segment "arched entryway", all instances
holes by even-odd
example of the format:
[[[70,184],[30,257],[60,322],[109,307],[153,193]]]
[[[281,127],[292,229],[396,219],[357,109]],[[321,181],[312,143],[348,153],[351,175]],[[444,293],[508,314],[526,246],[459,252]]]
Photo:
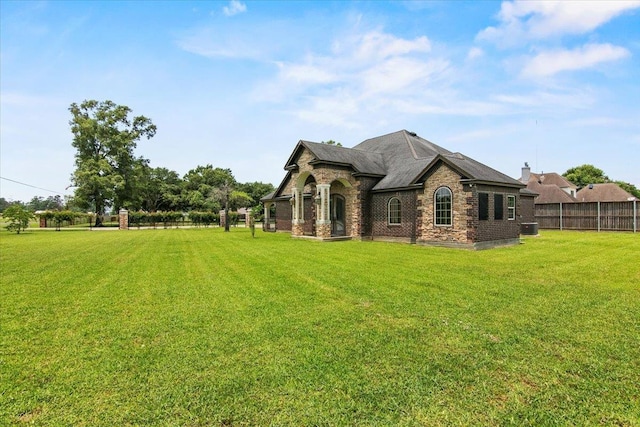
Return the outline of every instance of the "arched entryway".
[[[331,232],[331,236],[333,237],[346,236],[346,204],[345,197],[339,194],[332,194],[330,198]]]

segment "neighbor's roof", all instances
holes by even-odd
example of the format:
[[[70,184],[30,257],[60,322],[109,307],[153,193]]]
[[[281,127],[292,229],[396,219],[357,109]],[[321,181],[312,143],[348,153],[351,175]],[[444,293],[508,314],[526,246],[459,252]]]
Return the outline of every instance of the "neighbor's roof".
[[[554,185],[561,188],[571,188],[577,190],[577,186],[569,181],[561,175],[552,171],[551,173],[544,173],[538,174],[534,173],[530,173],[529,183],[534,182],[541,184],[548,185]]]
[[[523,188],[522,183],[498,171],[459,153],[453,153],[411,132],[403,130],[366,140],[352,148],[348,148],[305,141],[300,141],[285,165],[285,169],[295,168],[298,156],[303,147],[308,149],[314,157],[312,164],[324,163],[351,167],[355,174],[366,174],[383,178],[375,186],[372,190],[385,190],[405,188],[416,184],[438,164],[445,163],[460,174],[463,180],[484,182]]]
[[[578,191],[576,195],[576,200],[580,202],[612,202],[638,200],[633,195],[627,192],[615,183],[602,183],[600,184],[591,184]]]
[[[535,200],[535,204],[552,203],[564,203],[575,202],[576,200],[558,186],[553,184],[541,184],[536,181],[530,181],[526,188],[538,194]]]

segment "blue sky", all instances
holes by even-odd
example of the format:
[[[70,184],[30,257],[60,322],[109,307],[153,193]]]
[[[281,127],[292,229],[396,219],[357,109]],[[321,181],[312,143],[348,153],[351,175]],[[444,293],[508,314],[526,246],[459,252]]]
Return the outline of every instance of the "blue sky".
[[[283,166],[298,140],[320,141],[334,139],[349,147],[369,138],[405,128],[450,150],[461,152],[518,179],[525,160],[535,172],[559,172],[588,162],[602,169],[610,178],[640,184],[640,1],[501,2],[311,2],[226,1],[222,2],[79,1],[19,2],[1,0],[0,150],[0,196],[15,201],[73,192],[68,188],[74,164],[68,105],[88,99],[108,100],[131,107],[135,115],[149,116],[159,129],[154,139],[139,141],[136,154],[182,175],[199,164],[231,169],[238,180],[278,183],[284,176]],[[27,187],[7,179],[42,188]]]

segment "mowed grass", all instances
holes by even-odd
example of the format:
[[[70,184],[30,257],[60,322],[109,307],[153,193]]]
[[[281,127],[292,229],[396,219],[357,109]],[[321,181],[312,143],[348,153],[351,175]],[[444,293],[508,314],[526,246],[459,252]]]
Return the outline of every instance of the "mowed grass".
[[[286,234],[257,233],[254,239],[246,229],[173,229],[90,232],[29,232],[19,235],[0,233],[1,265],[0,306],[0,425],[126,426],[131,425],[221,426],[244,425],[403,425],[640,425],[640,233],[542,232],[541,237],[527,238],[518,246],[477,252],[377,242],[320,242],[292,239]]]

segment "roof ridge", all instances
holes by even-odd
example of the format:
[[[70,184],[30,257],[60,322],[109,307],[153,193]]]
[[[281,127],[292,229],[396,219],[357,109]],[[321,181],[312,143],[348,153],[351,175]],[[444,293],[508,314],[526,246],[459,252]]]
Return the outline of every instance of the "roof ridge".
[[[419,159],[419,158],[416,151],[414,146],[409,138],[409,135],[416,136],[418,136],[414,133],[410,133],[404,129],[400,132],[402,132],[409,147],[411,151],[412,155],[415,160]]]

